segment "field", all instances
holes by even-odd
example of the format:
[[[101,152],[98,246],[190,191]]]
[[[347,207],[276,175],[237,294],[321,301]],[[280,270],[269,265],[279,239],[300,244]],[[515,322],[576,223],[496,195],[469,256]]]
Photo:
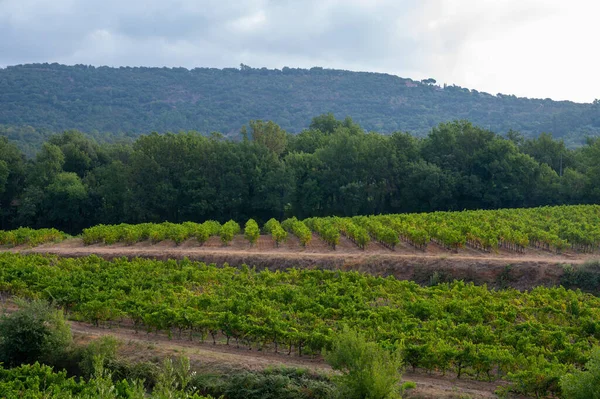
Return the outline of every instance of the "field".
[[[211,221],[200,223],[96,226],[73,238],[52,230],[23,230],[0,233],[5,254],[0,255],[0,291],[11,296],[48,298],[67,310],[82,340],[110,333],[128,341],[130,346],[148,345],[147,355],[184,351],[192,353],[191,360],[205,358],[211,367],[261,368],[281,364],[328,370],[320,355],[343,324],[358,328],[386,348],[401,351],[408,372],[405,377],[421,384],[414,397],[493,397],[496,387],[509,387],[514,394],[545,396],[559,393],[558,377],[583,365],[600,337],[598,324],[600,304],[595,296],[554,286],[563,286],[595,291],[598,277],[593,265],[598,257],[600,206],[571,206],[516,210],[482,211],[347,218],[287,219],[281,223],[273,219],[261,227],[251,219],[243,227],[232,221],[222,224]]]
[[[393,276],[399,279],[416,281],[427,284],[434,275],[448,281],[457,279],[495,286],[525,289],[540,285],[558,285],[563,274],[565,265],[577,265],[595,259],[597,255],[566,251],[561,254],[530,248],[519,254],[509,251],[487,252],[465,247],[452,252],[432,242],[424,252],[401,242],[392,250],[372,241],[364,250],[360,250],[346,237],[340,237],[340,243],[334,250],[314,233],[311,243],[304,248],[293,235],[277,248],[269,235],[261,235],[256,245],[250,246],[247,240],[241,235],[236,236],[228,246],[224,246],[218,237],[212,237],[202,245],[190,238],[178,246],[171,239],[155,244],[149,241],[128,245],[122,243],[109,245],[102,244],[84,245],[80,238],[71,238],[58,243],[50,243],[31,248],[22,246],[9,250],[25,253],[47,253],[70,257],[87,256],[93,254],[109,259],[121,257],[133,258],[138,257],[154,259],[181,259],[185,258],[212,263],[239,266],[245,264],[255,266],[260,269],[285,270],[290,267],[319,268],[334,270],[354,270],[376,275]]]
[[[47,298],[67,310],[73,319],[87,322],[97,327],[128,326],[136,331],[163,335],[174,338],[297,357],[317,358],[343,324],[359,328],[385,347],[401,351],[405,365],[415,371],[452,375],[456,378],[503,382],[509,380],[514,391],[527,395],[557,392],[557,379],[570,369],[584,365],[590,349],[599,342],[600,303],[596,297],[562,288],[539,288],[526,292],[509,289],[496,291],[486,287],[458,282],[422,287],[414,283],[350,272],[291,269],[285,272],[257,271],[247,268],[217,267],[191,261],[117,260],[110,262],[97,257],[71,259],[35,255],[3,254],[1,260],[0,288],[11,296]]]

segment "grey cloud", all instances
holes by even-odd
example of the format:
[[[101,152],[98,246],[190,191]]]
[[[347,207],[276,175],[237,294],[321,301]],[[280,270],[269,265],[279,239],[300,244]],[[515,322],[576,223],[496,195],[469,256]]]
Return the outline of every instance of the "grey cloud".
[[[175,65],[180,62],[186,66],[204,65],[215,66],[235,65],[241,57],[254,58],[258,55],[273,60],[278,56],[307,60],[329,60],[354,62],[358,59],[384,60],[400,51],[408,54],[417,44],[394,36],[395,17],[414,2],[380,1],[376,7],[366,6],[359,1],[341,2],[329,0],[299,2],[247,0],[224,2],[212,0],[167,2],[152,0],[107,1],[31,0],[4,0],[0,5],[0,50],[0,64],[59,60],[73,63],[80,62],[74,57],[83,56],[83,61],[98,65],[112,62],[123,64],[132,58],[126,54],[136,54],[151,65]],[[150,54],[140,54],[139,49],[154,49]],[[253,27],[252,18],[257,15],[261,17]]]
[[[472,72],[491,66],[469,53],[473,43],[480,45],[498,39],[519,26],[526,26],[565,10],[563,0],[335,0],[85,0],[0,0],[0,66],[36,62],[57,62],[72,64],[151,66],[218,67],[233,67],[243,63],[256,67],[313,66],[386,72],[414,78],[436,77],[441,82],[468,84]],[[527,47],[526,55],[536,40],[543,40],[543,32],[534,29],[529,37],[523,39],[520,44]],[[512,80],[507,76],[503,82],[507,91],[511,89]],[[496,67],[498,76],[504,72],[501,61]],[[570,0],[577,3],[587,4],[588,0]]]

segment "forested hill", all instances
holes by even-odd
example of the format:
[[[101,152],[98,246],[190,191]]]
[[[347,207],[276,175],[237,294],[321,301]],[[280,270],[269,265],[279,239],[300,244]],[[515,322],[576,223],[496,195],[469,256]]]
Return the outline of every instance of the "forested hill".
[[[401,131],[424,135],[441,122],[457,119],[466,119],[477,125],[501,134],[513,129],[529,137],[548,132],[570,144],[581,143],[586,135],[600,135],[600,102],[581,104],[571,102],[520,98],[508,95],[492,95],[455,86],[441,87],[431,83],[423,83],[386,74],[342,71],[318,68],[271,70],[246,67],[221,69],[201,68],[190,70],[183,68],[118,68],[45,64],[35,64],[0,68],[0,125],[17,127],[28,126],[52,132],[74,129],[89,133],[129,133],[135,135],[151,132],[194,130],[206,133],[216,131],[226,134],[237,134],[242,125],[253,119],[272,120],[289,132],[298,132],[307,127],[314,116],[330,112],[339,118],[350,116],[366,129],[386,133]]]

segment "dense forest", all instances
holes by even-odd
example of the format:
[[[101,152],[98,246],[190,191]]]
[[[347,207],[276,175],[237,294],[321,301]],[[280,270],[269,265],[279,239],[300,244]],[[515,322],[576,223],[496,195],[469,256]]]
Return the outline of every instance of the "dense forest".
[[[252,217],[261,224],[273,217],[282,220],[287,217],[338,216],[447,210],[506,208],[559,204],[596,203],[600,200],[600,172],[597,161],[600,157],[600,139],[590,140],[581,148],[571,149],[546,134],[534,139],[526,139],[514,132],[505,138],[464,121],[439,124],[423,139],[404,133],[385,135],[366,132],[349,118],[342,121],[329,114],[313,118],[310,128],[297,135],[288,134],[273,122],[251,121],[241,141],[234,141],[217,134],[207,137],[195,132],[143,135],[131,143],[100,144],[80,132],[70,131],[50,137],[33,159],[27,159],[14,143],[5,138],[0,139],[0,202],[2,230],[20,226],[53,227],[74,233],[95,224],[201,221],[212,219],[222,222],[232,219],[242,223]]]
[[[387,133],[402,131],[424,137],[435,125],[457,119],[466,119],[497,133],[505,133],[512,129],[520,132],[530,139],[545,131],[565,140],[568,147],[585,143],[585,137],[600,134],[600,102],[584,104],[546,99],[530,99],[501,94],[493,95],[455,86],[438,86],[432,78],[420,82],[385,74],[342,71],[319,68],[270,70],[247,67],[219,69],[209,68],[118,68],[48,64],[34,64],[8,67],[0,70],[0,133],[20,142],[22,148],[37,147],[53,132],[76,129],[107,141],[124,136],[134,136],[155,131],[160,133],[195,130],[204,133],[217,131],[229,136],[237,136],[241,126],[249,120],[272,120],[288,132],[298,133],[308,125],[313,116],[330,112],[340,119],[350,115],[368,131]]]

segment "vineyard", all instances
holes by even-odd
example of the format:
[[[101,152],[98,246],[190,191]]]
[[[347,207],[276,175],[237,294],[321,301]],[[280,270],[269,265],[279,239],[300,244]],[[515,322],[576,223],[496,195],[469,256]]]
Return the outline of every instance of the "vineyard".
[[[0,246],[16,247],[21,245],[32,246],[36,246],[47,243],[54,242],[59,242],[69,237],[68,235],[55,229],[41,229],[23,228],[24,227],[18,229],[9,231],[0,231]]]
[[[466,247],[487,252],[496,252],[500,249],[522,254],[527,248],[559,253],[568,249],[582,253],[592,253],[600,247],[600,205],[579,205],[520,209],[489,210],[347,217],[333,217],[311,218],[301,221],[295,218],[287,219],[280,223],[272,218],[262,228],[262,232],[271,236],[276,247],[290,235],[296,236],[303,247],[310,246],[313,231],[334,250],[339,245],[341,236],[345,236],[360,249],[365,249],[369,242],[374,241],[393,251],[401,240],[419,250],[426,250],[431,242],[451,251]],[[177,245],[191,238],[202,244],[212,236],[220,236],[223,245],[229,245],[236,234],[241,232],[240,226],[232,220],[222,225],[214,220],[201,223],[188,222],[180,224],[171,223],[128,225],[101,225],[86,229],[82,233],[83,242],[87,245],[98,243],[108,244],[121,243],[131,244],[149,240],[154,243],[172,239]],[[250,244],[255,244],[261,229],[252,218],[246,225],[244,233]]]
[[[0,291],[16,296],[44,298],[65,309],[72,318],[88,322],[96,326],[126,324],[143,333],[165,334],[174,338],[303,356],[318,356],[330,343],[335,333],[344,325],[360,329],[385,348],[401,350],[406,367],[482,380],[510,380],[513,390],[524,394],[543,395],[558,392],[558,378],[574,366],[581,367],[588,359],[590,349],[600,341],[600,298],[562,288],[536,288],[528,292],[509,290],[493,291],[486,287],[458,282],[422,287],[412,282],[348,272],[291,269],[285,272],[256,271],[248,268],[217,267],[190,261],[117,260],[107,261],[95,256],[74,259],[5,253],[0,255]]]
[[[216,221],[207,221],[203,223],[186,222],[181,224],[167,222],[138,224],[100,225],[84,229],[81,235],[84,245],[124,243],[128,245],[148,241],[155,244],[169,239],[177,245],[191,239],[202,245],[212,236],[219,237],[224,246],[230,245],[235,236],[242,233],[250,245],[255,245],[261,233],[270,235],[276,248],[291,235],[297,237],[302,247],[310,246],[314,232],[333,250],[339,245],[341,236],[345,236],[360,249],[365,249],[372,240],[393,251],[400,241],[424,251],[432,242],[452,252],[465,247],[486,252],[496,252],[500,249],[522,254],[527,248],[559,253],[568,249],[581,253],[593,253],[600,248],[600,205],[578,205],[521,209],[488,210],[346,217],[331,217],[311,218],[301,221],[294,217],[280,222],[272,218],[261,227],[253,218],[245,222],[244,231],[236,221],[229,221],[223,224]],[[55,229],[42,229],[21,228],[11,231],[0,231],[0,245],[10,247],[22,245],[33,246],[64,240],[70,236]]]

